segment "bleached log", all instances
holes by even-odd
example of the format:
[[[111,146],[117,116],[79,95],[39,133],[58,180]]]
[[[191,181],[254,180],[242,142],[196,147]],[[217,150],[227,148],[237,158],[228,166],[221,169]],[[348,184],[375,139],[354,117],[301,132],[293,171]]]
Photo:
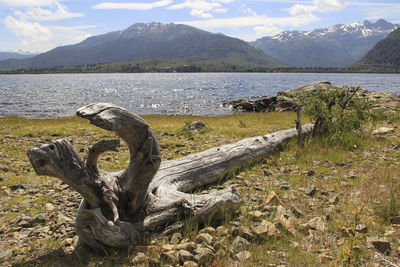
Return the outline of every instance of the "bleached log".
[[[167,234],[180,230],[185,226],[188,216],[203,222],[220,217],[228,209],[235,209],[241,201],[237,189],[233,186],[209,194],[197,195],[190,193],[195,189],[217,181],[230,172],[261,160],[271,153],[281,143],[297,135],[297,129],[284,130],[262,136],[244,139],[236,143],[217,147],[179,159],[167,161],[160,164],[160,151],[155,135],[147,123],[139,117],[124,109],[111,104],[95,103],[78,109],[77,115],[90,120],[92,124],[107,130],[113,131],[127,143],[130,153],[130,161],[127,169],[116,172],[107,172],[97,168],[97,157],[104,151],[117,149],[119,142],[114,140],[98,142],[89,151],[86,162],[81,159],[70,143],[64,140],[59,140],[30,149],[27,153],[31,163],[38,175],[46,175],[60,178],[83,196],[76,218],[76,231],[82,242],[92,247],[100,249],[108,246],[115,247],[124,247],[146,240],[149,236]],[[302,125],[302,132],[306,133],[312,130],[313,124]]]

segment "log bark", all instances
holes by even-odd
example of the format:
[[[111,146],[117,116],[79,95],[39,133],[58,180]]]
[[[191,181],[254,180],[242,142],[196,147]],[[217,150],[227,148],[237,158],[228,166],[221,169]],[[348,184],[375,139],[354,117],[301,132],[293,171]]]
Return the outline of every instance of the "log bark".
[[[200,221],[209,221],[220,217],[226,210],[236,208],[240,202],[240,196],[235,187],[231,186],[213,193],[200,195],[190,193],[195,189],[215,182],[231,171],[242,168],[267,156],[281,143],[297,135],[297,129],[284,130],[263,136],[244,139],[236,143],[214,148],[182,158],[161,163],[159,147],[154,133],[146,122],[136,115],[115,105],[103,103],[94,103],[78,109],[77,115],[90,120],[92,124],[107,130],[113,131],[127,143],[130,153],[130,162],[126,169],[118,172],[107,172],[97,168],[97,157],[106,150],[116,150],[120,142],[116,140],[102,141],[97,143],[89,149],[86,161],[82,160],[68,141],[58,140],[29,149],[27,153],[37,175],[46,175],[60,178],[83,196],[76,218],[76,231],[83,243],[93,248],[102,249],[109,247],[125,247],[137,243],[145,242],[149,236],[167,234],[184,229],[188,216]],[[312,130],[313,124],[302,125],[302,132],[306,133]]]

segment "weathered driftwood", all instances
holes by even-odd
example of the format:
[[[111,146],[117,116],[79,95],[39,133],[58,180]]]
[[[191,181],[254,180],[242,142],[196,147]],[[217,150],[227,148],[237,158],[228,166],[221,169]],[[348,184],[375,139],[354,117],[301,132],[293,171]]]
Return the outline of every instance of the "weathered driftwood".
[[[36,173],[60,178],[83,196],[76,218],[76,231],[82,242],[94,248],[115,247],[124,247],[145,240],[148,236],[172,233],[184,227],[188,216],[200,220],[210,220],[228,209],[237,207],[240,201],[239,195],[234,186],[229,187],[210,194],[199,195],[191,194],[194,189],[217,181],[225,174],[233,170],[247,165],[252,162],[260,160],[272,152],[275,147],[284,141],[297,135],[296,129],[285,130],[262,136],[242,140],[234,144],[225,145],[185,157],[160,163],[160,150],[154,133],[144,120],[124,109],[111,104],[95,103],[78,109],[77,115],[90,120],[92,124],[107,130],[113,131],[127,143],[130,153],[130,163],[126,169],[118,172],[107,172],[97,168],[97,158],[103,151],[118,149],[119,141],[114,140],[98,142],[89,150],[86,161],[82,160],[71,144],[65,140],[58,140],[30,149],[27,153]],[[312,130],[312,124],[303,125],[303,134]]]

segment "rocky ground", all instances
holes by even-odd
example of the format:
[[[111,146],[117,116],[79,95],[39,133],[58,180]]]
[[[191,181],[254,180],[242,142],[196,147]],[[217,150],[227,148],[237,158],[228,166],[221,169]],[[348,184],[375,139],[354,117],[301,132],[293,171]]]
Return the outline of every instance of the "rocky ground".
[[[348,87],[340,87],[333,85],[327,80],[304,85],[292,90],[286,90],[278,92],[277,96],[265,96],[255,100],[242,98],[236,99],[228,103],[224,103],[224,106],[230,106],[236,110],[241,110],[249,112],[267,112],[276,111],[280,112],[285,111],[296,111],[297,106],[295,98],[309,92],[314,92],[318,90],[328,90],[346,88]],[[370,102],[374,103],[372,106],[373,109],[382,109],[395,111],[400,109],[400,95],[394,93],[380,92],[374,92],[361,89],[358,93],[358,96],[365,99]]]
[[[301,149],[291,142],[262,162],[251,166],[216,185],[200,190],[196,193],[208,192],[233,184],[237,186],[243,201],[238,211],[233,214],[228,214],[217,223],[200,226],[188,218],[188,225],[184,232],[151,240],[146,244],[122,250],[112,250],[98,254],[79,244],[74,229],[74,219],[81,197],[60,180],[48,178],[39,183],[34,180],[17,181],[18,176],[35,176],[26,159],[17,164],[5,149],[1,151],[0,177],[2,182],[0,200],[0,264],[6,266],[220,266],[360,266],[400,266],[400,216],[400,195],[398,191],[400,187],[400,121],[381,124],[388,129],[373,134],[363,147],[348,151],[316,145]],[[158,133],[162,147],[170,152],[163,154],[165,158],[187,155],[196,151],[196,133],[189,135],[181,135],[171,132]],[[83,144],[97,137],[89,134],[71,137],[79,152],[84,152]],[[118,155],[103,157],[106,164],[116,165],[127,160],[121,155],[127,151],[124,147]],[[27,136],[18,140],[30,146],[42,142],[41,138]],[[2,136],[2,143],[12,142],[12,136]],[[210,140],[208,146],[213,146],[221,141]]]

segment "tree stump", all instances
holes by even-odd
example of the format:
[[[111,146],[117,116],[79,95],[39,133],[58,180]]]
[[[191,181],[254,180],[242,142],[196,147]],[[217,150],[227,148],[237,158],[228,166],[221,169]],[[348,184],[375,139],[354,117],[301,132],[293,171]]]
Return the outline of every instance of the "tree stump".
[[[236,208],[240,202],[240,197],[235,187],[231,186],[213,193],[200,195],[190,194],[194,189],[217,181],[232,170],[239,169],[253,162],[261,160],[273,151],[275,147],[284,141],[297,135],[296,129],[285,130],[263,136],[244,139],[236,143],[214,148],[182,158],[161,163],[159,146],[154,133],[147,123],[138,116],[120,107],[106,103],[93,103],[78,109],[77,115],[87,119],[96,126],[114,132],[128,144],[131,161],[125,170],[114,172],[108,172],[97,168],[98,155],[108,150],[116,150],[119,145],[119,140],[101,141],[90,147],[86,161],[82,160],[71,144],[65,140],[58,140],[29,149],[27,154],[36,174],[59,178],[83,196],[76,218],[76,231],[82,242],[92,248],[101,249],[112,247],[122,248],[136,243],[145,242],[149,236],[169,234],[184,229],[188,216],[200,221],[209,221],[217,218],[227,210]],[[303,125],[303,134],[312,130],[312,124]]]

